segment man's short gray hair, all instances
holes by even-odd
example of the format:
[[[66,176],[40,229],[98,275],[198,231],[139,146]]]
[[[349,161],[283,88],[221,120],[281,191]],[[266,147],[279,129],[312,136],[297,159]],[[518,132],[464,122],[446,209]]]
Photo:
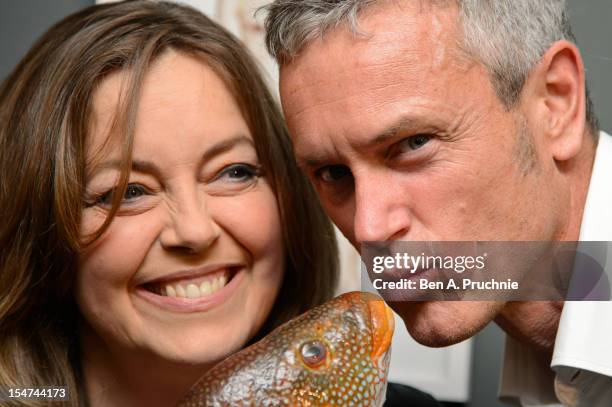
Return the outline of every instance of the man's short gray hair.
[[[575,42],[568,18],[565,0],[447,0],[456,2],[459,7],[463,32],[462,47],[467,53],[481,62],[487,69],[499,98],[508,109],[512,108],[518,100],[524,84],[530,72],[553,43],[563,39]],[[268,13],[265,24],[267,49],[281,65],[295,56],[310,42],[342,24],[347,24],[355,33],[359,32],[358,15],[364,9],[383,0],[276,0],[266,7]],[[596,136],[598,132],[598,124],[587,89],[586,101],[587,121],[592,134]],[[441,0],[411,0],[437,2]]]

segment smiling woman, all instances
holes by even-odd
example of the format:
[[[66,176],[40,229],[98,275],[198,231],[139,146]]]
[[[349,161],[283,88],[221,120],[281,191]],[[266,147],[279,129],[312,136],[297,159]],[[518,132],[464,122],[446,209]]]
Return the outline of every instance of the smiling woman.
[[[205,16],[185,6],[160,2],[136,1],[88,8],[60,22],[39,40],[0,88],[0,201],[3,217],[0,232],[0,386],[68,385],[71,405],[173,405],[212,364],[268,333],[272,328],[330,297],[336,281],[336,251],[333,231],[312,190],[296,167],[281,116],[249,56],[235,39]]]

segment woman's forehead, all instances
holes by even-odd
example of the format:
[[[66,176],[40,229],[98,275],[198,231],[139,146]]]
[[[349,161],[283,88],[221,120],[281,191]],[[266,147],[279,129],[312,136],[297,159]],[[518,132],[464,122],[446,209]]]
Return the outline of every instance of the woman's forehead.
[[[153,134],[162,128],[169,130],[169,137],[183,131],[196,133],[200,132],[202,136],[212,136],[218,133],[242,133],[250,136],[250,131],[238,103],[222,78],[207,64],[199,58],[180,52],[168,50],[154,60],[145,73],[137,101],[137,111],[135,119],[137,141],[140,136]],[[96,151],[106,143],[107,136],[114,130],[112,125],[117,125],[117,119],[128,111],[126,101],[133,86],[130,82],[133,73],[127,70],[120,70],[110,74],[100,82],[95,91],[92,100],[91,135],[88,141],[89,149]]]

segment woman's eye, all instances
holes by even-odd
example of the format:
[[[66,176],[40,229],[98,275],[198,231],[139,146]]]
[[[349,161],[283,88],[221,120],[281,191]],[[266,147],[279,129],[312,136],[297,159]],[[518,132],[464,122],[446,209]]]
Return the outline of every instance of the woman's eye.
[[[124,201],[128,201],[133,200],[147,194],[147,190],[141,185],[133,184],[129,184],[126,189],[123,199]]]
[[[143,196],[148,194],[149,192],[145,187],[139,184],[129,184],[127,186],[121,202],[123,204],[129,203]],[[95,204],[102,206],[107,206],[111,204],[113,200],[114,193],[116,192],[115,188],[114,188],[101,195],[96,199]]]
[[[250,180],[259,175],[259,169],[253,165],[245,164],[235,164],[230,166],[229,166],[222,170],[217,178],[218,179],[225,178],[233,182],[242,182]]]
[[[351,171],[347,166],[341,165],[330,165],[322,168],[318,170],[318,177],[322,180],[327,183],[331,183],[338,182],[342,180],[346,177],[351,176]]]
[[[230,196],[247,190],[251,187],[257,184],[258,178],[262,175],[262,171],[259,166],[245,163],[238,163],[229,165],[221,169],[207,184],[207,189],[210,194],[223,196],[228,195]]]
[[[315,368],[323,365],[326,360],[327,356],[327,346],[321,341],[315,340],[304,343],[301,347],[300,351],[300,355],[304,363],[311,368]]]

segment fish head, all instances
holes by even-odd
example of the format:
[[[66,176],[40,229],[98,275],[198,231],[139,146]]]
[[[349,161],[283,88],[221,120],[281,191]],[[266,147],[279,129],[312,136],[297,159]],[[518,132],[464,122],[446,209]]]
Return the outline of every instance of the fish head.
[[[377,295],[352,291],[312,310],[288,325],[280,337],[286,335],[285,350],[281,361],[285,365],[284,369],[293,370],[291,374],[279,375],[280,387],[287,387],[291,405],[381,405],[384,400],[387,372],[389,363],[391,341],[394,328],[394,317],[390,308]]]
[[[293,406],[348,405],[380,406],[384,401],[392,335],[394,328],[394,317],[390,308],[377,295],[361,292],[350,292],[337,297],[326,303],[314,308],[279,327],[257,343],[233,355],[210,370],[192,389],[181,406],[247,405],[266,406],[278,405]]]

